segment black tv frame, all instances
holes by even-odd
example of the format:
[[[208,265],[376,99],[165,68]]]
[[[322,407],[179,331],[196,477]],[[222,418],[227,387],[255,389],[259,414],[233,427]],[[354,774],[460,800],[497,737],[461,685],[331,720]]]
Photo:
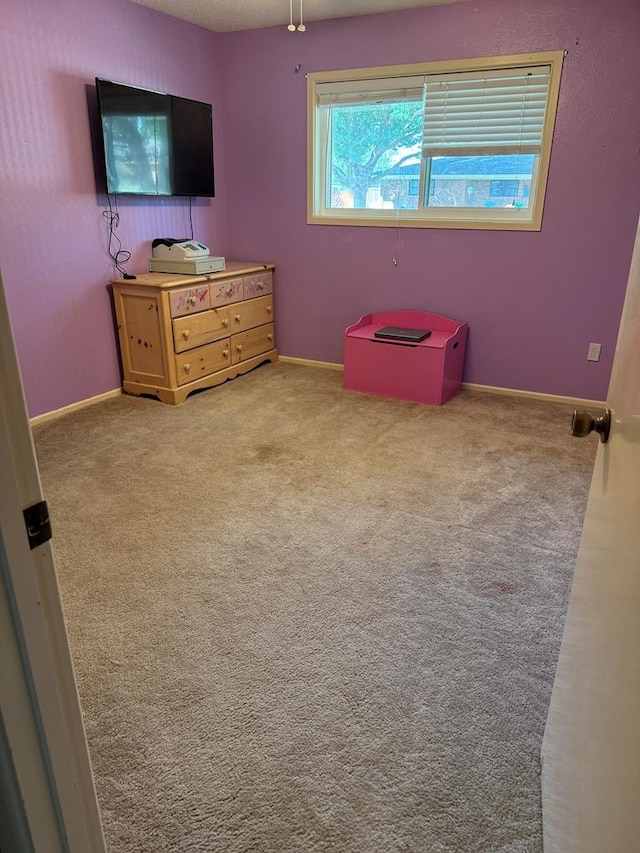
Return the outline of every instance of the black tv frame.
[[[213,109],[211,104],[96,77],[96,88],[100,133],[100,146],[103,168],[99,170],[104,181],[106,194],[165,198],[176,197],[215,197],[215,184],[213,130]],[[147,185],[141,180],[139,190],[116,181],[114,154],[107,141],[110,130],[108,116],[118,116],[118,97],[124,110],[132,109],[131,116],[166,117],[167,131],[162,140],[167,144],[166,157],[156,163],[144,160],[140,138],[132,136],[132,147],[136,147],[140,158],[140,169],[148,165],[151,171]],[[164,183],[154,169],[160,163],[166,177]],[[165,185],[158,190],[158,183]]]

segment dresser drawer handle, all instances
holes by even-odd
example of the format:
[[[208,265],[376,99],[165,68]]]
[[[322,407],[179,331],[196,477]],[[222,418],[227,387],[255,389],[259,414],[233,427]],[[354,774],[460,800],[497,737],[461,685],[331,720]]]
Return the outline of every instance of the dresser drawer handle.
[[[241,352],[243,347],[242,346],[241,344],[237,344],[236,346],[236,350],[239,352]]]
[[[234,318],[236,322],[240,322],[241,318],[241,316],[240,314],[236,314]]]
[[[256,286],[258,290],[260,290],[264,289],[265,286],[264,282],[260,281],[259,281]]]
[[[188,300],[189,304],[194,305],[196,305],[197,301],[197,299],[196,295],[191,295]]]
[[[229,322],[228,318],[224,318],[222,321],[222,325],[224,328],[228,327]]]
[[[185,373],[189,373],[191,368],[191,367],[190,363],[186,363],[183,365],[183,369]]]
[[[234,289],[232,285],[227,288],[226,292],[228,296],[232,296],[234,292]]]
[[[267,339],[270,341],[273,341],[273,335],[272,333],[268,333],[267,335]]]
[[[181,333],[184,339],[184,340],[188,340],[190,336],[190,330],[186,329]]]
[[[228,348],[227,348],[223,350],[222,354],[223,358],[228,358],[229,354],[229,352]]]
[[[271,313],[272,311],[272,307],[271,305],[267,305],[266,307],[266,311],[267,313]]]

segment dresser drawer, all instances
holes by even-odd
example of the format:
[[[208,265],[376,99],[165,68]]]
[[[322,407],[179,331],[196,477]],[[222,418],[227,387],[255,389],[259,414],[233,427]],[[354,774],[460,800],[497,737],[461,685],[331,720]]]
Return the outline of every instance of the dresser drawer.
[[[210,303],[209,284],[205,284],[186,289],[171,291],[169,295],[171,317],[177,317],[205,310],[210,307]]]
[[[257,274],[245,276],[243,280],[243,291],[244,299],[250,299],[267,294],[272,293],[272,271],[265,271]]]
[[[209,286],[211,307],[215,307],[243,300],[243,279],[241,278],[230,279],[222,281],[211,282]]]
[[[271,296],[267,296],[236,304],[228,309],[229,313],[229,329],[231,334],[247,330],[256,326],[271,322],[273,318],[273,301]]]
[[[273,324],[267,324],[242,333],[233,335],[230,340],[231,344],[231,351],[232,363],[236,364],[274,348],[274,328]]]
[[[229,308],[219,308],[175,319],[172,321],[173,327],[174,351],[178,353],[198,347],[229,335]]]
[[[231,363],[229,343],[230,339],[226,338],[190,351],[176,355],[176,362],[177,384],[182,385],[229,366]]]

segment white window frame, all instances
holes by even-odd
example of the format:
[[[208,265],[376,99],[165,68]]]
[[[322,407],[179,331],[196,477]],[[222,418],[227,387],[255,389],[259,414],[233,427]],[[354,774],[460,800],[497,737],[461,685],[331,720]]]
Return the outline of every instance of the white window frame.
[[[311,73],[307,75],[307,224],[388,227],[435,228],[541,231],[546,188],[564,52],[563,50],[528,54],[367,68]],[[371,79],[412,77],[462,72],[510,69],[540,65],[550,67],[549,91],[540,153],[535,157],[535,167],[531,182],[530,202],[527,208],[420,207],[416,209],[387,210],[330,208],[325,206],[326,195],[328,127],[321,119],[318,107],[318,86],[324,83],[365,81]],[[425,158],[421,157],[420,194],[424,188]]]

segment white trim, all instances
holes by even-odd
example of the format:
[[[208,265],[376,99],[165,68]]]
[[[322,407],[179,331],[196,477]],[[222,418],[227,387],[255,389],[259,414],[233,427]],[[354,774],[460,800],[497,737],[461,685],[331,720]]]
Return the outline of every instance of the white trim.
[[[340,363],[335,363],[304,359],[305,358],[290,357],[279,355],[279,361],[281,362],[295,364],[303,366],[314,367],[324,369],[329,369],[337,371],[344,371],[344,366]]]
[[[473,390],[509,396],[522,397],[544,401],[574,405],[597,407],[605,407],[607,402],[566,396],[523,390],[498,387],[463,382],[463,389]]]
[[[509,396],[529,398],[543,401],[598,408],[607,406],[605,401],[588,399],[515,389],[462,382],[462,387],[466,389]],[[340,371],[344,369],[343,364],[304,359],[295,357],[279,356],[281,362]]]
[[[77,410],[88,407],[100,402],[122,395],[122,389],[118,388],[77,402],[55,410],[30,418],[30,425],[34,426],[56,418],[61,417]]]

